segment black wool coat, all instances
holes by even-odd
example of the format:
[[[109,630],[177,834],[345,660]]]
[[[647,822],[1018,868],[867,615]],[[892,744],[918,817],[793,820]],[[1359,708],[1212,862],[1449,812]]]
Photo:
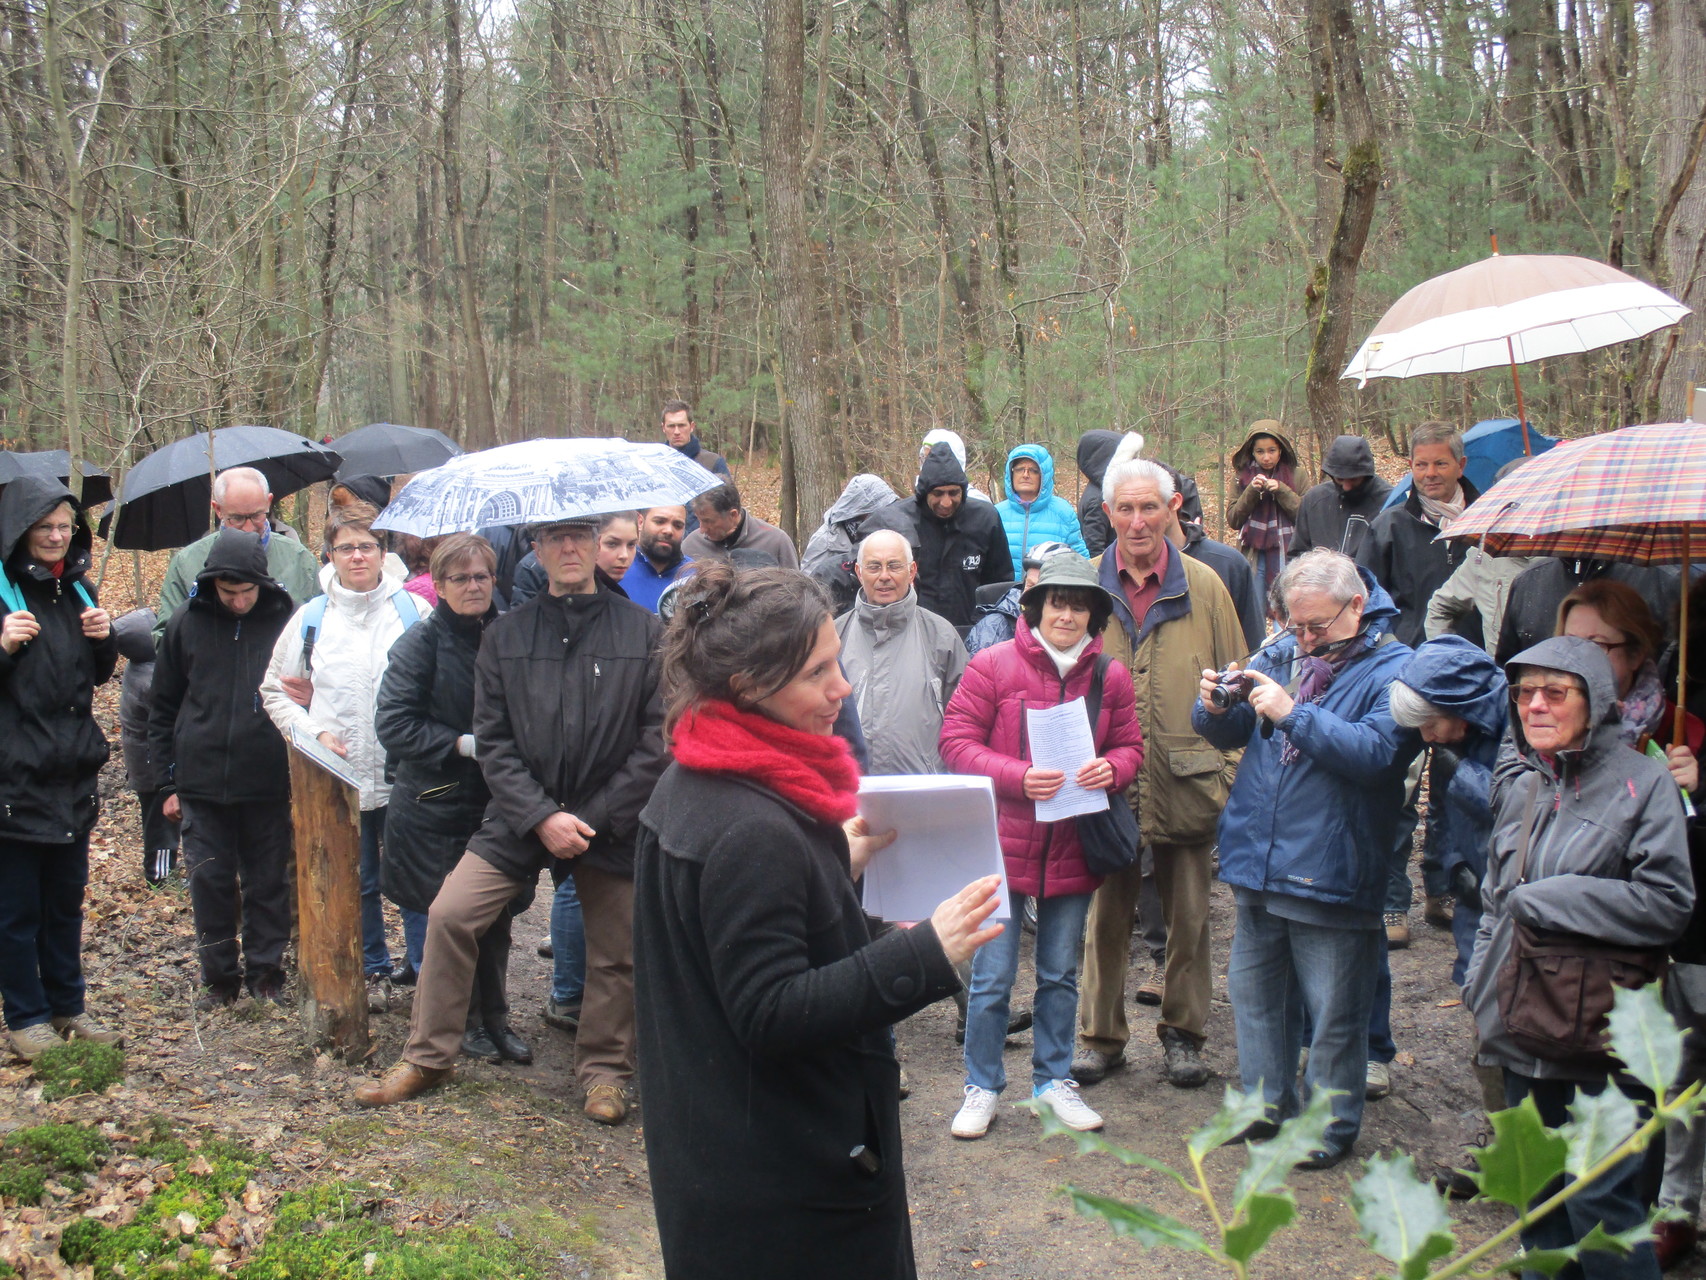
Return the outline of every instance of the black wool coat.
[[[821,823],[754,782],[670,766],[641,816],[637,850],[634,942],[639,1070],[646,1111],[645,1141],[668,1280],[902,1280],[915,1274],[899,1137],[899,1075],[888,1027],[958,988],[959,983],[929,923],[891,931],[873,942],[849,872],[847,843],[838,825]]]
[[[457,738],[473,732],[476,661],[486,626],[498,616],[495,607],[479,618],[461,618],[441,600],[429,616],[394,642],[376,700],[375,730],[394,779],[386,822],[386,849],[380,885],[385,896],[405,909],[426,912],[447,875],[461,857],[481,822],[491,795],[476,759],[458,754]]]

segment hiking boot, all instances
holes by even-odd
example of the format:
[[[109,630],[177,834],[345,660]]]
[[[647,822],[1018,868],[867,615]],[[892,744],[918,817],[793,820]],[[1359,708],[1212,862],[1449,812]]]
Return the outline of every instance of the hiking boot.
[[[1370,1101],[1381,1100],[1391,1093],[1391,1079],[1388,1065],[1382,1062],[1370,1061],[1366,1063],[1365,1078],[1365,1099]]]
[[[33,1062],[48,1049],[61,1045],[65,1042],[50,1023],[41,1023],[8,1032],[13,1052],[26,1062]]]
[[[952,1136],[959,1139],[972,1140],[985,1136],[994,1117],[999,1101],[999,1093],[968,1083],[964,1088],[964,1101],[952,1120],[950,1130]]]
[[[1151,969],[1150,975],[1139,985],[1134,995],[1135,1003],[1151,1006],[1158,1006],[1162,1003],[1164,994],[1164,969],[1160,964]]]
[[[207,1013],[236,1004],[240,994],[237,985],[209,985],[195,1003],[195,1009],[199,1012]]]
[[[488,1030],[482,1026],[466,1030],[461,1046],[462,1055],[484,1060],[494,1064],[502,1061],[503,1055]]]
[[[1451,930],[1453,921],[1453,900],[1447,895],[1426,895],[1424,907],[1424,919],[1427,924],[1440,929]]]
[[[287,1003],[285,992],[285,975],[275,971],[256,979],[249,984],[250,995],[257,1001],[269,1001],[276,1004],[283,1005]]]
[[[436,1088],[452,1076],[452,1068],[426,1068],[404,1061],[395,1065],[380,1080],[363,1083],[354,1090],[354,1102],[361,1107],[381,1107],[404,1101]]]
[[[1032,1095],[1037,1102],[1052,1111],[1058,1121],[1069,1128],[1081,1132],[1098,1130],[1103,1127],[1104,1119],[1078,1096],[1079,1085],[1073,1079],[1051,1081]]]
[[[1092,1086],[1100,1082],[1112,1071],[1124,1067],[1127,1060],[1123,1051],[1112,1054],[1081,1044],[1076,1048],[1071,1061],[1070,1072],[1072,1079],[1082,1086]]]
[[[538,944],[536,949],[539,956],[546,959],[554,959],[554,945],[550,935],[545,935]]]
[[[411,965],[405,962],[402,966],[394,970],[391,976],[391,985],[414,988],[418,983],[418,971]]]
[[[57,1016],[52,1019],[52,1028],[67,1040],[83,1040],[99,1044],[123,1046],[124,1040],[123,1033],[103,1026],[84,1013],[68,1016]]]
[[[1169,1083],[1179,1088],[1196,1088],[1207,1082],[1210,1072],[1200,1055],[1200,1049],[1194,1041],[1184,1033],[1170,1027],[1163,1027],[1160,1036],[1164,1051],[1164,1075]]]
[[[1297,1162],[1294,1168],[1300,1170],[1315,1171],[1332,1169],[1348,1157],[1353,1149],[1349,1146],[1338,1149],[1324,1148],[1313,1150],[1303,1159]]]
[[[1436,1166],[1433,1181],[1435,1188],[1443,1195],[1455,1200],[1468,1200],[1479,1194],[1479,1186],[1472,1173],[1479,1171],[1478,1163],[1473,1155],[1468,1155],[1464,1168],[1450,1168],[1443,1165]],[[1657,1231],[1659,1224],[1654,1224],[1655,1234],[1655,1251],[1657,1248]]]
[[[581,1013],[581,1005],[577,1003],[562,1003],[549,997],[542,1013],[542,1020],[548,1025],[573,1035],[578,1031],[578,1025]]]
[[[487,1035],[503,1059],[525,1065],[533,1063],[533,1052],[525,1040],[507,1026],[485,1028]]]
[[[628,1100],[622,1086],[610,1083],[594,1084],[588,1091],[583,1109],[585,1115],[597,1122],[612,1126],[620,1124],[628,1113]]]
[[[1411,937],[1407,914],[1403,912],[1386,912],[1383,916],[1387,940],[1388,950],[1396,950],[1405,949],[1410,945]]]
[[[371,973],[366,977],[366,989],[369,1013],[385,1013],[389,1011],[391,1000],[391,980],[388,973]]]
[[[898,1098],[903,1101],[909,1099],[911,1092],[909,1075],[904,1067],[899,1067]]]

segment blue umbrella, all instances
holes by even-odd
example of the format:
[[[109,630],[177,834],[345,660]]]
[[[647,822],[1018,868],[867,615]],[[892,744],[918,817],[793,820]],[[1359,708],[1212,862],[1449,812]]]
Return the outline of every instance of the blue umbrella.
[[[1524,455],[1522,425],[1516,418],[1482,420],[1463,434],[1466,458],[1465,475],[1476,490],[1483,493],[1494,484],[1497,471],[1508,462]],[[1534,457],[1549,450],[1558,443],[1558,438],[1539,433],[1530,421],[1528,435]],[[1411,478],[1407,473],[1394,486],[1384,506],[1388,508],[1403,502],[1411,491]]]

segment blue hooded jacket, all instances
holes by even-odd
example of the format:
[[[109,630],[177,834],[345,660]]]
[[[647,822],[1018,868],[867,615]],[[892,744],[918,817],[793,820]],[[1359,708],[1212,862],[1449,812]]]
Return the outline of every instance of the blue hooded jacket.
[[[1090,556],[1083,538],[1077,512],[1072,504],[1054,493],[1054,463],[1047,449],[1037,444],[1024,444],[1014,448],[1008,456],[1005,474],[1006,497],[995,506],[1004,526],[1014,567],[1021,564],[1024,550],[1042,541],[1053,540],[1065,543],[1080,555]],[[1037,497],[1028,503],[1021,502],[1013,492],[1012,472],[1015,462],[1022,459],[1036,463],[1042,475]]]
[[[1286,895],[1372,913],[1381,911],[1388,876],[1387,863],[1402,802],[1405,773],[1422,744],[1416,732],[1397,727],[1389,712],[1389,684],[1413,653],[1395,639],[1382,642],[1399,617],[1391,598],[1367,570],[1359,568],[1366,599],[1363,618],[1367,649],[1343,668],[1319,701],[1295,706],[1266,739],[1259,733],[1259,718],[1246,701],[1220,715],[1212,715],[1198,702],[1192,710],[1193,727],[1220,750],[1245,749],[1219,828],[1219,879],[1235,887]],[[1247,666],[1285,685],[1293,679],[1296,638],[1286,635],[1253,657]],[[1280,762],[1288,738],[1301,753],[1290,765]]]

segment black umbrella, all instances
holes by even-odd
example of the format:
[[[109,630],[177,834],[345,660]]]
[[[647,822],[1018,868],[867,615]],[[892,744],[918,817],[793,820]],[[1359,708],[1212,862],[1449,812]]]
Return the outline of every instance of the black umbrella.
[[[390,423],[374,423],[356,430],[331,442],[331,447],[343,456],[343,463],[336,476],[340,480],[363,475],[389,477],[431,469],[464,452],[454,440],[438,430]]]
[[[208,532],[211,488],[207,433],[203,432],[166,445],[138,462],[125,476],[112,539],[116,547],[139,550],[173,549],[189,544]],[[288,430],[243,424],[213,431],[214,467],[220,471],[237,466],[250,466],[265,474],[274,497],[281,497],[333,476],[342,460],[337,452]]]
[[[65,450],[47,450],[36,452],[20,452],[0,451],[0,487],[23,475],[35,475],[56,479],[70,487],[71,469],[69,453]],[[86,508],[112,501],[113,496],[109,476],[103,472],[85,470],[82,475],[80,502]]]

